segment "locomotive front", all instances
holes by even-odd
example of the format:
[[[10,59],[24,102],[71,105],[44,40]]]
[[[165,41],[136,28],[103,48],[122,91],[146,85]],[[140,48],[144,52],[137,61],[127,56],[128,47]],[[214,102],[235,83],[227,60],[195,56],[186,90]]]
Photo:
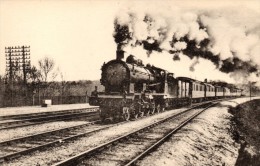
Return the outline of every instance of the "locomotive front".
[[[136,59],[131,54],[126,60],[126,62],[122,60],[118,54],[117,58],[108,62],[109,63],[104,63],[101,69],[102,70],[101,79],[101,83],[105,88],[105,92],[98,92],[97,96],[91,96],[89,99],[89,104],[92,105],[100,106],[100,114],[101,120],[107,119],[107,118],[111,117],[114,119],[122,118],[128,120],[131,114],[138,114],[133,110],[136,110],[137,101],[141,99],[141,96],[145,89],[147,90],[148,85],[155,83],[156,79],[155,74],[152,69],[144,66],[141,61]]]
[[[152,83],[155,83],[157,79],[156,79],[154,71],[150,68],[143,65],[141,60],[137,59],[132,55],[130,55],[126,60],[126,62],[125,62],[118,58],[107,63],[102,66],[102,72],[101,83],[105,88],[105,92],[106,94],[113,93],[139,93],[145,89],[144,85],[148,85]]]
[[[128,67],[125,62],[117,60],[113,60],[102,66],[102,71],[101,84],[105,86],[105,91],[106,93],[113,92],[121,92],[122,90],[122,89],[126,88],[127,84],[129,84],[130,78],[130,71]]]

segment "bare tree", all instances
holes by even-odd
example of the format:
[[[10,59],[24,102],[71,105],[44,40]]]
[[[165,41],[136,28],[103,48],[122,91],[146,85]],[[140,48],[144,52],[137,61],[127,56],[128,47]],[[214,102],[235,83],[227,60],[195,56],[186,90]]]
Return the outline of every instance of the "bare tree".
[[[43,96],[45,96],[48,92],[48,88],[52,86],[51,85],[55,78],[56,78],[57,74],[57,71],[54,71],[54,69],[55,63],[53,59],[48,57],[43,57],[45,58],[41,59],[38,61],[39,65],[42,78],[43,82],[44,82],[43,85]],[[51,80],[50,80],[50,78],[51,76]],[[52,93],[51,90],[50,93]],[[51,95],[53,94],[48,94]],[[50,81],[51,81],[52,81],[51,83]]]
[[[55,64],[54,60],[48,57],[44,57],[44,58],[38,61],[40,69],[41,73],[42,71],[43,81],[47,82],[48,81],[48,77],[51,72],[54,68]]]

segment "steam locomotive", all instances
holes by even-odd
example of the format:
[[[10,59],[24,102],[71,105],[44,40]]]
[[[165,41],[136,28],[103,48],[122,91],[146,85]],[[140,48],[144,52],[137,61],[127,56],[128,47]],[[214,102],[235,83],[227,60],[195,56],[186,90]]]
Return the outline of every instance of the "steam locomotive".
[[[205,80],[205,82],[198,81],[187,77],[179,77],[175,78],[173,73],[151,65],[150,64],[144,65],[141,60],[137,59],[132,55],[128,56],[125,61],[123,61],[124,55],[124,51],[117,51],[117,58],[106,63],[102,66],[101,83],[105,88],[104,92],[99,92],[89,97],[89,104],[91,105],[100,106],[100,117],[102,122],[107,119],[111,119],[112,121],[127,120],[131,118],[136,118],[162,111],[168,109],[203,101],[219,98],[241,96],[242,90],[235,87],[235,86],[228,84],[210,83]]]

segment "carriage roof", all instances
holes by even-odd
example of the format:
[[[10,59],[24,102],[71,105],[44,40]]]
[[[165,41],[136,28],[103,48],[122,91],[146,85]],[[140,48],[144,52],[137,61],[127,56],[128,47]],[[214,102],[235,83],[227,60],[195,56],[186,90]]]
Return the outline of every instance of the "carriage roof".
[[[193,82],[201,84],[203,84],[205,83],[200,81],[187,77],[177,77],[176,79],[187,82],[192,82],[193,84]]]

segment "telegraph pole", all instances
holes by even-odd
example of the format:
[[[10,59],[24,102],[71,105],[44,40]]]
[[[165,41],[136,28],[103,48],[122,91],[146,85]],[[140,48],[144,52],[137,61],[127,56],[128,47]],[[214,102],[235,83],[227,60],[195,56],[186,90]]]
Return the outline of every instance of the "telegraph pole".
[[[13,106],[13,98],[14,78],[15,74],[19,74],[19,76],[22,72],[23,77],[23,81],[25,93],[26,93],[26,89],[25,89],[27,81],[26,78],[28,71],[30,71],[31,67],[30,58],[30,46],[16,46],[12,47],[8,46],[10,47],[5,47],[6,59],[6,74],[9,79],[9,84],[11,87],[11,106]]]
[[[9,81],[9,85],[11,85],[11,89],[10,87],[11,93],[11,106],[13,106],[13,64],[11,56],[12,56],[11,51],[12,53],[11,47],[7,47],[9,48],[5,48],[6,58],[7,56],[6,63],[6,74],[8,75]]]
[[[17,46],[13,47],[5,47],[6,58],[6,70],[7,74],[12,81],[13,78],[14,70],[17,72],[21,72],[22,70],[23,76],[23,81],[25,85],[27,81],[26,79],[26,75],[28,71],[29,71],[31,67],[30,58],[30,46]]]

